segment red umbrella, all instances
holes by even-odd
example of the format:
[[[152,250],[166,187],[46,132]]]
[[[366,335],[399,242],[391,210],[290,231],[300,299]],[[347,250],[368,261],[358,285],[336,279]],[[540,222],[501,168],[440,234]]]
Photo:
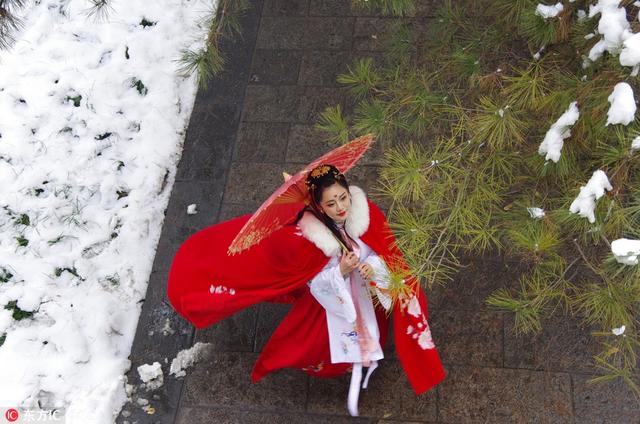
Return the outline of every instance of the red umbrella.
[[[227,250],[229,255],[236,254],[258,243],[270,234],[279,229],[292,220],[305,204],[310,203],[309,194],[304,182],[308,173],[317,166],[323,164],[332,164],[344,173],[351,169],[359,159],[370,147],[374,140],[372,133],[353,140],[323,155],[292,176],[285,174],[285,183],[276,190],[257,210],[236,236]]]

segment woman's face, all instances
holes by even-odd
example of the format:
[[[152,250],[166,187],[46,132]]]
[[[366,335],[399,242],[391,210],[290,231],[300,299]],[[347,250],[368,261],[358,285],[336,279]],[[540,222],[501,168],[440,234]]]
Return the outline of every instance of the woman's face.
[[[337,222],[344,222],[349,214],[351,206],[351,199],[348,190],[338,183],[334,183],[334,184],[324,189],[322,195],[320,202],[320,206],[323,212],[330,218]]]

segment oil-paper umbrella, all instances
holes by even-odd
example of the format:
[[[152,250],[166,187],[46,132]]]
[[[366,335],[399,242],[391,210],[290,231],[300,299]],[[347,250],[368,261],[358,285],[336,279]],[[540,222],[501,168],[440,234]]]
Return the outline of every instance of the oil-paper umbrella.
[[[304,182],[307,175],[312,169],[321,164],[332,164],[344,173],[350,169],[370,147],[374,140],[372,133],[353,140],[323,155],[306,166],[293,176],[285,175],[285,183],[276,190],[257,210],[238,233],[228,248],[228,255],[238,254],[265,239],[268,235],[281,228],[293,219],[303,206],[310,201],[309,194]]]

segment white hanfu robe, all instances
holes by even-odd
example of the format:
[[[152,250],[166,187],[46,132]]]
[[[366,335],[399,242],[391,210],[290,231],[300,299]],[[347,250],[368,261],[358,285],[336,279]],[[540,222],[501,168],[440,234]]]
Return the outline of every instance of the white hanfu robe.
[[[332,256],[326,266],[308,283],[311,293],[324,308],[326,312],[331,358],[331,363],[362,363],[363,359],[360,349],[356,327],[356,313],[351,290],[351,278],[356,278],[358,303],[363,322],[375,344],[367,360],[374,361],[381,360],[384,356],[379,340],[380,336],[369,287],[369,281],[365,281],[357,270],[343,278],[339,265],[341,256]],[[378,287],[386,288],[388,284],[388,271],[384,263],[369,246],[356,237],[352,237],[360,249],[360,262],[367,263],[373,268],[374,274],[371,280],[375,282]],[[375,288],[376,295],[385,309],[389,308],[392,300]]]

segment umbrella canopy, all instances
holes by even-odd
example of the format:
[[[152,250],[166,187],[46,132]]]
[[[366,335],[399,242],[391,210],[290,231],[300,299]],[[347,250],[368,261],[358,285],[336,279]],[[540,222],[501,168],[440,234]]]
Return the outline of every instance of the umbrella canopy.
[[[293,219],[303,206],[310,202],[309,193],[305,185],[305,179],[310,171],[321,164],[332,164],[343,173],[351,169],[360,158],[370,147],[374,140],[372,133],[353,140],[319,157],[292,176],[285,175],[285,183],[276,190],[257,210],[238,233],[228,248],[228,255],[236,254],[258,243],[272,233],[281,228]]]

